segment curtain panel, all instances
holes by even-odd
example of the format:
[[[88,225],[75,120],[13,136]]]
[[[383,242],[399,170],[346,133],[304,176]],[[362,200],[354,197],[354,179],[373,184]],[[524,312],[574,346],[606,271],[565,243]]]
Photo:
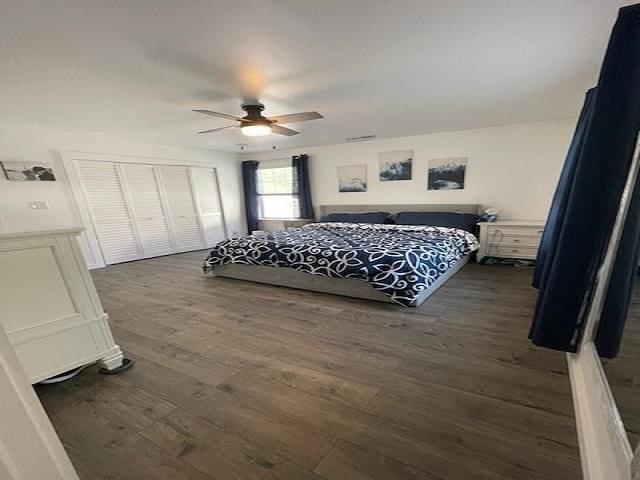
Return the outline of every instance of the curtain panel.
[[[610,39],[596,89],[588,94],[550,211],[542,243],[534,284],[540,289],[530,335],[534,344],[564,351],[575,352],[582,334],[598,271],[604,258],[633,156],[640,120],[640,4],[621,8]],[[596,345],[601,355],[611,357],[616,355],[626,314],[633,277],[632,270],[637,263],[639,193],[636,188],[611,280],[597,334]]]
[[[314,219],[314,211],[312,201],[308,164],[308,156],[304,154],[297,156],[293,156],[292,161],[294,172],[294,180],[297,184],[297,188],[294,188],[298,195],[299,200],[300,218],[307,219]]]
[[[248,232],[249,234],[258,229],[259,208],[258,204],[257,185],[257,175],[256,175],[259,163],[258,161],[242,161],[242,177],[244,190],[245,210]]]

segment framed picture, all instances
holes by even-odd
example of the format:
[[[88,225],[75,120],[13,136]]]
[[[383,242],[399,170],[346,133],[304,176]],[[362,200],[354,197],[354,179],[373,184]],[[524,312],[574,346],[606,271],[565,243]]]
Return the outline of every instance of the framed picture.
[[[56,179],[52,164],[47,162],[34,162],[12,161],[2,161],[0,163],[7,179],[13,181],[55,181]]]
[[[379,177],[380,181],[388,181],[411,180],[412,174],[413,150],[397,150],[399,151],[382,152],[378,154],[379,168]]]
[[[455,157],[457,158],[434,159],[429,160],[428,169],[427,190],[453,190],[464,189],[465,185],[465,175],[468,158],[464,157]]]
[[[366,164],[359,164],[361,165],[337,166],[338,190],[340,192],[367,192],[367,171]]]

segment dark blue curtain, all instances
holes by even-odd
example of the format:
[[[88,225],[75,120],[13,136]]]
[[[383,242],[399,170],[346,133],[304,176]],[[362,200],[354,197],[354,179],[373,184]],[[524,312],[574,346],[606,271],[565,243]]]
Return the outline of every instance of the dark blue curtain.
[[[549,274],[555,252],[553,248],[557,241],[561,232],[568,201],[574,184],[576,165],[582,149],[589,121],[593,108],[593,101],[595,94],[595,88],[588,91],[574,134],[556,189],[538,252],[533,282],[533,287],[542,288]]]
[[[621,8],[610,39],[596,90],[588,95],[551,209],[541,248],[534,284],[540,289],[530,336],[535,344],[560,350],[575,352],[580,338],[598,270],[602,262],[615,220],[634,151],[640,120],[640,4]],[[631,286],[627,263],[637,257],[638,233],[638,215],[633,212],[639,200],[632,206],[601,319],[596,344],[602,356],[612,356],[616,354],[625,317]]]
[[[624,227],[612,273],[608,290],[596,335],[596,346],[599,353],[602,357],[613,358],[618,354],[628,310],[632,295],[638,269],[640,238],[640,181],[635,187],[630,204],[626,222]]]
[[[242,177],[243,181],[245,205],[248,233],[251,234],[251,232],[258,229],[258,207],[257,184],[257,171],[259,163],[258,161],[242,161]]]
[[[293,157],[294,180],[296,184],[293,191],[297,192],[299,198],[300,218],[310,219],[314,219],[314,214],[309,177],[308,160],[308,156],[303,154],[298,156]]]

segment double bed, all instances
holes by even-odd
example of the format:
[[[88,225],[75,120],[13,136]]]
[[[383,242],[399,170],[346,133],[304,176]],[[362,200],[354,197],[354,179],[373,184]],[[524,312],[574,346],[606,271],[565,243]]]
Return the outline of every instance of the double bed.
[[[478,211],[478,205],[402,205],[388,206],[366,205],[339,205],[335,206],[321,206],[317,212],[322,221],[297,228],[247,236],[223,241],[211,250],[204,264],[205,272],[218,276],[393,303],[410,307],[418,306],[460,269],[478,247],[477,239],[469,226],[469,218],[474,219]],[[363,212],[386,212],[401,221],[405,219],[414,224],[388,224],[389,218],[377,216],[368,217]],[[457,223],[461,217],[466,222],[462,229]],[[371,223],[359,223],[364,218]],[[337,212],[349,212],[349,216]]]

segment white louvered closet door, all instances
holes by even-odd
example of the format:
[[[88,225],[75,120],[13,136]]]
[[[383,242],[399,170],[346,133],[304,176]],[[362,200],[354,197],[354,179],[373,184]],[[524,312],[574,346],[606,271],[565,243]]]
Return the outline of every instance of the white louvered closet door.
[[[197,202],[197,206],[205,236],[207,248],[213,246],[226,238],[226,232],[223,214],[220,202],[218,183],[215,169],[194,167],[191,171]]]
[[[166,205],[169,216],[169,221],[177,252],[182,252],[206,248],[206,243],[198,214],[189,167],[175,166],[159,166],[158,171],[160,176]]]
[[[159,183],[155,168],[151,165],[141,164],[121,164],[120,168],[125,181],[125,192],[128,197],[136,229],[143,252],[143,257],[145,258],[175,253],[176,249],[170,231],[168,220],[161,196]]]
[[[123,188],[117,164],[112,162],[90,161],[77,161],[78,170],[83,184],[85,196],[88,203],[96,234],[104,257],[105,263],[110,264],[134,260],[140,258],[142,254],[140,246],[137,240],[135,229]]]

